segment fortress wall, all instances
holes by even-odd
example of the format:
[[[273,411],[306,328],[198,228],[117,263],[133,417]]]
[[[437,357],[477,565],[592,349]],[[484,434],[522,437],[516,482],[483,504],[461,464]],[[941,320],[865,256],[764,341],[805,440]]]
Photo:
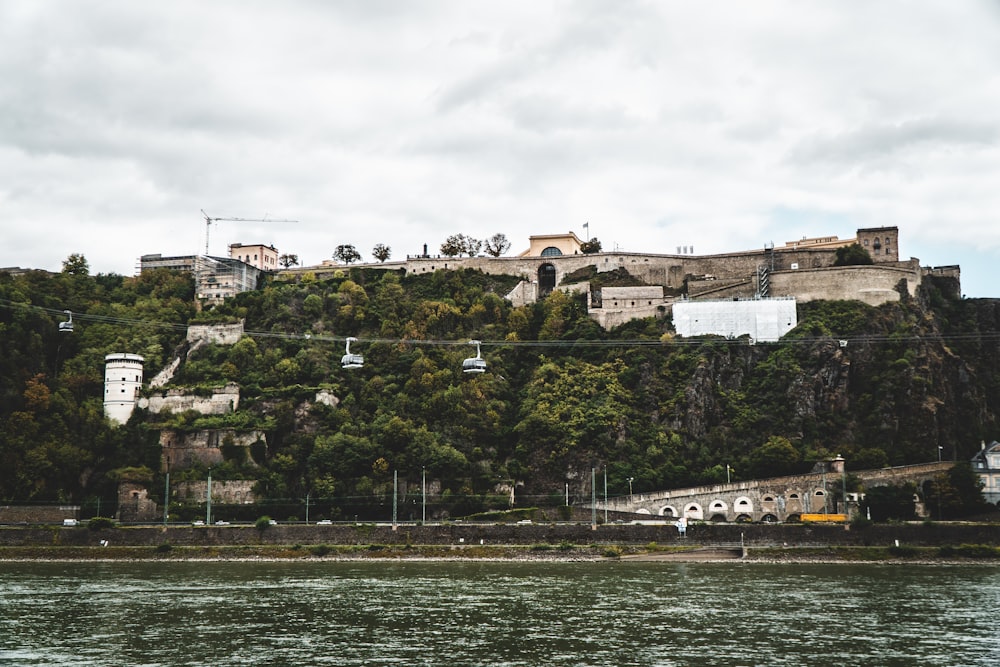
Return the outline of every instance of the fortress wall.
[[[820,270],[802,269],[791,271],[773,272],[770,277],[772,296],[794,296],[801,302],[817,300],[855,299],[874,306],[899,300],[901,296],[895,289],[901,280],[905,281],[908,293],[914,295],[921,279],[919,268],[880,265],[831,267]]]
[[[172,430],[164,430],[160,432],[159,442],[162,452],[162,462],[163,470],[167,470],[169,464],[169,470],[180,470],[188,468],[198,463],[207,466],[219,465],[224,461],[222,447],[226,445],[249,447],[258,441],[266,442],[266,434],[262,431],[239,431],[224,429],[210,429],[191,432],[184,432]]]
[[[257,498],[253,492],[253,488],[256,482],[252,480],[231,480],[227,481],[216,480],[212,481],[212,502],[223,504],[250,504],[256,502]],[[173,499],[188,502],[206,502],[207,480],[177,483],[172,492]]]
[[[187,342],[191,344],[202,343],[210,343],[222,345],[232,345],[239,341],[244,332],[244,323],[241,319],[240,323],[230,324],[204,325],[189,325],[187,332]]]
[[[153,395],[147,398],[140,399],[139,406],[157,414],[166,411],[177,413],[192,410],[208,415],[220,415],[233,412],[238,408],[240,397],[239,386],[234,383],[229,383],[222,387],[215,389],[210,396],[201,396],[186,393],[178,389],[172,389],[161,395]]]

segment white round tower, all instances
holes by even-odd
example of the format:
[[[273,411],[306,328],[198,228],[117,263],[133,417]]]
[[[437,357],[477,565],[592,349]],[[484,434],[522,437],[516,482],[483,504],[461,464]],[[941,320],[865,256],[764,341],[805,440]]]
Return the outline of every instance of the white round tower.
[[[130,417],[135,407],[143,380],[143,367],[144,357],[135,354],[123,353],[106,354],[104,409],[105,415],[110,419],[120,424],[126,423]]]

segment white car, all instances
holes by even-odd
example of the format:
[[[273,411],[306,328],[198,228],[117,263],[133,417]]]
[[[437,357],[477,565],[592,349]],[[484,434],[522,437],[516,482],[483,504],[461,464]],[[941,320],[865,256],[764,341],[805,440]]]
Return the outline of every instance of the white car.
[[[332,525],[332,521],[330,520],[321,520],[316,522],[318,523],[315,525]]]

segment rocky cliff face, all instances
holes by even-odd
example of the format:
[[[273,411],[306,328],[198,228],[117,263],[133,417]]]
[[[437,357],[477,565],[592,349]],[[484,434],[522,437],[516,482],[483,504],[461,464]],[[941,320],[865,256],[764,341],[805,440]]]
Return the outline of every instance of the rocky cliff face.
[[[997,352],[997,332],[1000,327],[1000,303],[993,300],[954,302],[939,311],[932,311],[927,300],[881,306],[843,338],[816,336],[821,326],[810,332],[809,311],[795,336],[776,346],[723,344],[703,346],[689,374],[676,377],[684,399],[669,404],[660,423],[683,434],[685,438],[714,443],[725,449],[745,450],[772,434],[847,454],[867,447],[885,450],[890,464],[935,459],[940,446],[945,459],[970,457],[980,439],[993,437],[997,426],[1000,356]],[[830,317],[826,305],[822,317]]]

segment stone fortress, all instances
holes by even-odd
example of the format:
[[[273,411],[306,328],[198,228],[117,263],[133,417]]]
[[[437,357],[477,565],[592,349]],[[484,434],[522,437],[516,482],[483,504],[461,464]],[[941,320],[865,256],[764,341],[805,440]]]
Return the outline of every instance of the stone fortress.
[[[679,248],[676,254],[617,252],[582,253],[583,242],[573,233],[531,236],[529,249],[513,257],[454,257],[432,256],[426,252],[400,261],[357,265],[404,271],[409,276],[442,270],[477,269],[485,273],[521,276],[522,282],[506,296],[515,305],[531,303],[558,289],[587,293],[590,316],[608,330],[633,319],[665,316],[677,301],[723,301],[792,298],[801,302],[816,300],[859,300],[873,306],[914,295],[925,275],[936,275],[951,279],[953,292],[960,295],[960,270],[959,266],[922,267],[916,257],[900,261],[898,226],[858,229],[855,238],[841,239],[836,236],[805,238],[779,246],[769,245],[759,249],[711,255],[688,254],[688,248]],[[566,284],[566,278],[589,267],[600,273],[623,271],[646,285],[631,287],[605,287],[591,291],[589,281]],[[866,250],[873,261],[871,265],[834,266],[838,249],[856,243]],[[280,272],[290,277],[310,272],[321,278],[345,267],[331,261],[318,266],[297,268]]]
[[[465,268],[521,277],[521,281],[506,297],[515,305],[530,304],[558,289],[586,294],[590,316],[608,329],[634,319],[665,316],[688,303],[717,303],[730,310],[750,302],[776,301],[786,312],[790,302],[794,321],[794,302],[826,299],[856,299],[875,306],[914,295],[925,275],[949,277],[953,291],[960,295],[960,267],[922,267],[916,258],[900,261],[898,227],[859,229],[855,238],[841,240],[835,236],[809,238],[749,251],[697,256],[679,248],[677,254],[611,252],[583,253],[583,243],[574,233],[531,236],[529,248],[515,257],[440,257],[425,253],[402,261],[354,265],[400,271],[410,275]],[[665,517],[687,517],[697,520],[787,521],[805,513],[832,511],[844,461],[821,463],[832,467],[791,479],[763,480],[630,496],[610,502],[608,510]],[[214,430],[184,434],[162,431],[163,471],[187,467],[195,461],[210,465],[221,461],[221,442],[243,447],[266,440],[266,434]],[[239,387],[227,384],[206,396],[193,396],[179,390],[156,391],[136,402],[153,413],[192,410],[205,414],[227,414],[239,406]],[[207,344],[234,345],[244,334],[242,323],[189,327],[185,356]],[[212,496],[220,502],[253,503],[252,482],[216,483]],[[572,281],[573,274],[626,273],[644,286],[592,288],[589,280]],[[869,265],[835,266],[838,249],[856,243],[866,250],[874,262]],[[310,272],[322,279],[346,268],[326,261],[323,265],[282,270],[279,275],[293,279]],[[137,517],[159,511],[145,506],[144,489],[128,488],[125,505]],[[174,489],[175,499],[195,500],[207,493],[201,482]],[[167,385],[182,359],[177,358],[149,382],[151,390]],[[941,470],[940,464],[894,472],[907,480]],[[337,402],[335,397],[317,395],[316,402]],[[848,496],[848,511],[859,499]]]

